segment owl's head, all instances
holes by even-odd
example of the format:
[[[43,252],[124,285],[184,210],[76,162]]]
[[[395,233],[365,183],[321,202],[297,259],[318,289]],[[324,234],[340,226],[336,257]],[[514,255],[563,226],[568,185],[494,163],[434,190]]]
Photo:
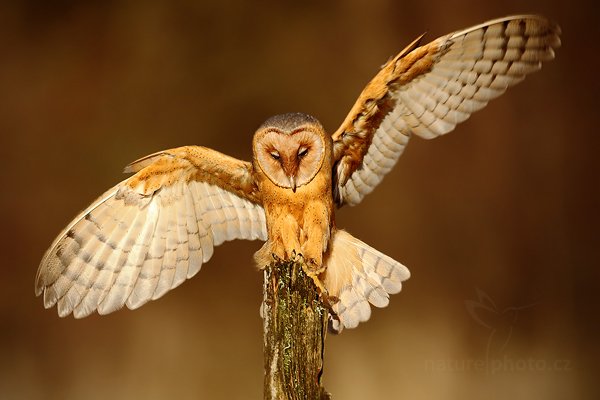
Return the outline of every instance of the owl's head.
[[[254,135],[253,148],[255,162],[265,175],[277,186],[294,190],[310,182],[316,175],[322,166],[326,147],[325,139],[326,135],[322,126],[314,117],[300,113],[291,113],[271,117],[260,126]]]

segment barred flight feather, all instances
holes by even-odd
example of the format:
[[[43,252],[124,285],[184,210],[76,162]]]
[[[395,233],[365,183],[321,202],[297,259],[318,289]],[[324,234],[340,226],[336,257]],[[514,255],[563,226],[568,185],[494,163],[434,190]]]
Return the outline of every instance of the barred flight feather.
[[[554,59],[554,50],[560,46],[560,28],[542,17],[522,15],[495,20],[441,37],[426,45],[417,48],[415,42],[384,66],[364,90],[344,122],[334,134],[336,167],[334,193],[338,205],[356,205],[377,186],[396,163],[413,134],[426,139],[434,138],[449,132],[475,112],[486,106],[488,102],[504,93],[506,89],[522,81],[526,75],[539,70],[542,62]]]
[[[400,292],[403,282],[410,277],[410,273],[406,267],[364,243],[343,230],[335,230],[332,235],[330,252],[325,261],[326,268],[323,281],[324,285],[331,297],[339,299],[331,306],[334,314],[330,322],[330,327],[333,332],[339,333],[344,328],[356,328],[359,323],[367,321],[370,317],[371,311],[369,304],[379,307],[386,307],[389,302],[389,294],[394,294]]]

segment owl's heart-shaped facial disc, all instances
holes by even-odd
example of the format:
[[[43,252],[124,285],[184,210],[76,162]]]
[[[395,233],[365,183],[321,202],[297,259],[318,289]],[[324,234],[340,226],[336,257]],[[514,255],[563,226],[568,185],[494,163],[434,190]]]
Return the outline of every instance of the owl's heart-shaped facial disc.
[[[298,114],[303,117],[290,120],[274,120],[270,125],[268,120],[256,133],[254,139],[254,146],[255,158],[261,170],[275,185],[293,190],[310,182],[318,172],[323,162],[325,145],[323,129],[317,121],[310,117]]]

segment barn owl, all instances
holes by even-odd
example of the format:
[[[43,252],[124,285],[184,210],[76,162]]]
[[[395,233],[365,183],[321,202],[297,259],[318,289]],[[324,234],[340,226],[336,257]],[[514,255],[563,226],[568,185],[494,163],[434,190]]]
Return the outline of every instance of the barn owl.
[[[412,135],[429,139],[445,134],[527,75],[540,69],[542,61],[551,60],[560,43],[558,26],[539,16],[510,16],[452,33],[421,46],[422,35],[385,64],[364,89],[342,124],[331,136],[316,119],[300,112],[269,118],[253,135],[253,162],[241,161],[202,146],[188,146],[162,151],[137,160],[124,169],[132,175],[106,192],[72,221],[58,236],[43,257],[36,278],[35,293],[43,296],[45,308],[57,305],[59,316],[85,317],[92,313],[107,314],[126,306],[135,309],[163,295],[197,273],[212,256],[214,247],[233,239],[261,240],[266,242],[254,257],[258,265],[265,268],[276,257],[286,260],[301,256],[308,274],[331,304],[333,329],[353,328],[370,318],[371,306],[386,307],[390,294],[398,293],[410,273],[406,267],[337,227],[335,223],[335,210],[345,205],[355,206],[379,184],[396,163]]]

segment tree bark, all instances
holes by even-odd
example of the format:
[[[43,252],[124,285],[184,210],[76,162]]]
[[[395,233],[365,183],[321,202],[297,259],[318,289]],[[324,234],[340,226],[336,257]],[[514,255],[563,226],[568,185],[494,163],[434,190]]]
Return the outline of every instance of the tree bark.
[[[300,261],[275,261],[264,270],[264,296],[262,308],[264,323],[264,398],[269,400],[330,399],[330,395],[325,390],[321,383],[324,349],[328,320],[328,311],[320,301],[317,289],[312,279],[305,274]]]

